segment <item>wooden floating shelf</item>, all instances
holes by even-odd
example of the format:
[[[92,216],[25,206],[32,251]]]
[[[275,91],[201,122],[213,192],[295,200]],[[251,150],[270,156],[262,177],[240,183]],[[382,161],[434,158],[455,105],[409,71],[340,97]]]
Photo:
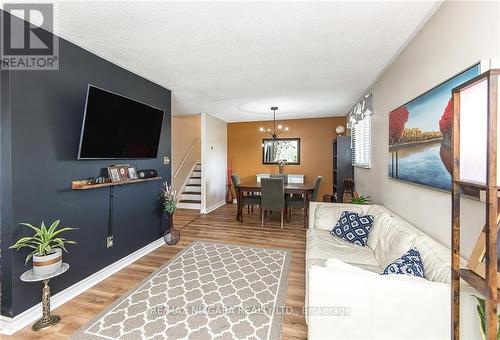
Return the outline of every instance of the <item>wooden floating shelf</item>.
[[[151,177],[153,178],[149,178],[133,180],[118,182],[113,182],[97,184],[88,184],[88,180],[80,180],[72,181],[72,189],[75,190],[82,190],[97,189],[99,188],[108,187],[126,185],[139,183],[153,181],[161,180],[163,178],[159,177]]]
[[[458,273],[461,278],[480,293],[482,296],[486,296],[487,294],[486,286],[486,282],[484,278],[481,277],[475,273],[471,270],[466,268],[460,268],[459,272]]]

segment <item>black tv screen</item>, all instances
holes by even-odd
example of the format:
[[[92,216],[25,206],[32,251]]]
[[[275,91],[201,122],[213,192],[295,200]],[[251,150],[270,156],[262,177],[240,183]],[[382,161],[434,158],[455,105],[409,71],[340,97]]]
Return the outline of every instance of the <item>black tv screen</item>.
[[[89,85],[88,90],[84,118],[81,135],[78,159],[115,159],[156,158],[157,154],[164,111],[129,98]]]

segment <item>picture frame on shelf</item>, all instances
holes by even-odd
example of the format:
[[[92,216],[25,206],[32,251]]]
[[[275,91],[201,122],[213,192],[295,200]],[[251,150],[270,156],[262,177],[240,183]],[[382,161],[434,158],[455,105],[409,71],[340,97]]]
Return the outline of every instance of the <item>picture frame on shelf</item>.
[[[114,166],[111,166],[107,168],[108,170],[108,175],[111,180],[111,182],[120,182],[121,180],[120,173],[118,167]]]
[[[126,169],[128,169],[129,179],[132,180],[137,180],[138,178],[137,171],[135,167],[134,166],[130,166]]]
[[[128,165],[121,165],[117,166],[117,167],[121,181],[126,181],[130,180],[129,175]]]

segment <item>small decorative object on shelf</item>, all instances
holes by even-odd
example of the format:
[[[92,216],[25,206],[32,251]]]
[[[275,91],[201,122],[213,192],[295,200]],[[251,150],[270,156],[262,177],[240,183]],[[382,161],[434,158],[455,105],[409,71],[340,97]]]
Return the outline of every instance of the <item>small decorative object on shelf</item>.
[[[162,198],[163,209],[167,216],[169,224],[169,229],[165,232],[164,237],[165,242],[169,245],[175,245],[180,238],[180,233],[174,228],[173,221],[173,216],[177,208],[176,207],[177,199],[175,190],[173,190],[172,186],[169,186],[167,182],[163,183],[162,195],[161,200]]]
[[[137,171],[135,167],[128,164],[124,164],[122,165],[114,165],[108,166],[108,175],[112,182],[124,182],[138,179],[138,176]]]
[[[286,160],[282,159],[277,162],[279,170],[279,173],[284,173],[284,169],[285,165],[287,165],[288,164]]]
[[[323,202],[335,202],[335,198],[334,195],[330,194],[324,194],[323,197]]]
[[[110,166],[106,169],[108,169],[108,175],[112,182],[120,182],[121,180],[120,173],[118,167],[114,166]]]
[[[336,132],[338,136],[342,136],[342,135],[345,131],[345,127],[341,125],[340,125],[336,127]]]
[[[351,201],[352,204],[368,204],[371,202],[369,196],[364,196],[358,193],[359,192],[354,192]]]
[[[136,180],[138,179],[137,170],[134,166],[128,166],[127,171],[128,169],[129,179],[132,180]]]
[[[25,265],[31,258],[33,262],[33,272],[35,276],[47,275],[60,270],[62,265],[62,250],[66,251],[66,244],[76,244],[76,242],[59,237],[55,237],[60,234],[67,231],[75,230],[76,228],[67,227],[59,228],[60,220],[56,220],[47,228],[43,221],[39,227],[33,225],[28,223],[20,223],[36,232],[34,235],[20,238],[15,244],[8,248],[18,250],[24,248],[28,248],[32,251],[25,257]]]

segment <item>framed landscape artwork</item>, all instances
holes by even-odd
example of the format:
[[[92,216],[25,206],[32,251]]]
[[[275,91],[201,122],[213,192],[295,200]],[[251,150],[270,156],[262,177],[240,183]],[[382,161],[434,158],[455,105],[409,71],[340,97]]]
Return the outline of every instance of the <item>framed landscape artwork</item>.
[[[480,65],[478,64],[457,75],[391,112],[389,116],[389,148],[388,175],[392,178],[442,190],[451,190],[452,153],[451,146],[452,102],[452,89],[461,84],[480,74]]]

